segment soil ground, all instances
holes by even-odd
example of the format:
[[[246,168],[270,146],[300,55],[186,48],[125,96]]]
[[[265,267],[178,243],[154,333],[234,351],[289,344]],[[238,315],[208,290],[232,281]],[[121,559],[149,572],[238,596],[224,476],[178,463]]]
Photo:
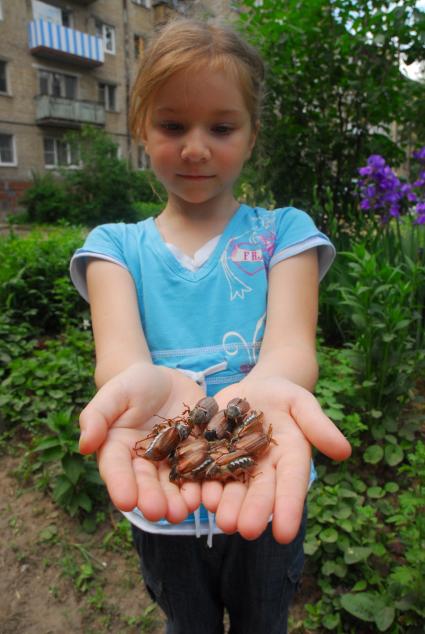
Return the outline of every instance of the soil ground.
[[[102,634],[107,631],[116,634],[131,634],[140,633],[161,634],[165,631],[163,614],[151,600],[144,588],[138,569],[138,560],[131,543],[129,525],[118,511],[111,510],[109,516],[105,516],[94,533],[89,534],[83,530],[77,519],[72,518],[54,504],[50,497],[34,486],[23,483],[18,473],[22,458],[18,455],[0,454],[0,599],[0,634]],[[290,632],[294,634],[305,632],[301,626],[302,604],[304,600],[311,601],[313,589],[306,578],[303,589],[292,612]]]

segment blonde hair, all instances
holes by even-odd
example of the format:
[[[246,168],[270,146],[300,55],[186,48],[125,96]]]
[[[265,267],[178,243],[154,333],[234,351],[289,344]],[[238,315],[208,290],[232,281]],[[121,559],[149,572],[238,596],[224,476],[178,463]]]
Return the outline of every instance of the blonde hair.
[[[260,114],[264,76],[264,64],[256,49],[246,42],[233,30],[228,27],[217,26],[192,19],[178,19],[166,24],[150,43],[141,61],[137,76],[132,89],[129,116],[130,131],[135,139],[142,138],[150,105],[156,91],[175,73],[184,70],[196,70],[206,66],[214,70],[223,70],[232,74],[239,83],[246,106],[250,114],[253,128],[257,124]]]

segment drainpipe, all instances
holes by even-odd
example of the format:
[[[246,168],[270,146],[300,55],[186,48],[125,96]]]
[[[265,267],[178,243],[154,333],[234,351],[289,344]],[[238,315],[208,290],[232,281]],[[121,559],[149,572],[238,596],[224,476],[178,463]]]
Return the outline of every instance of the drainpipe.
[[[125,88],[125,92],[126,100],[125,98],[126,115],[125,119],[127,146],[127,158],[129,166],[132,167],[131,144],[131,135],[129,129],[129,118],[130,96],[130,37],[129,28],[128,5],[128,0],[123,0],[122,4],[123,8],[123,19],[124,41],[124,66]]]

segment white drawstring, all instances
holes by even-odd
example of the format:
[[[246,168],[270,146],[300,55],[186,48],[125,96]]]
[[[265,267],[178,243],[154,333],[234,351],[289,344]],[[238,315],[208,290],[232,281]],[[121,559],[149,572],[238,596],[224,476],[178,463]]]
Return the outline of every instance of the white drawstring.
[[[209,511],[208,512],[208,528],[207,545],[210,549],[212,547],[213,541],[213,534],[215,522],[215,514]]]
[[[181,372],[185,374],[199,385],[206,391],[206,382],[205,377],[211,374],[222,371],[226,369],[228,365],[227,361],[224,361],[209,367],[204,370],[198,371],[194,371],[186,369],[178,368]]]
[[[198,539],[201,535],[201,528],[200,511],[200,507],[199,507],[194,511],[195,529],[195,534]]]

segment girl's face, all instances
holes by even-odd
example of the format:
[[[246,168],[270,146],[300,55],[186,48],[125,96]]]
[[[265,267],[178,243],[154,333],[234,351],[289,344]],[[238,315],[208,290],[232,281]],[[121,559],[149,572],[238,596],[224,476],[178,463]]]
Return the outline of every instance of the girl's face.
[[[230,74],[206,68],[195,72],[182,71],[175,74],[157,90],[149,109],[143,142],[151,160],[152,169],[167,190],[170,203],[175,196],[179,201],[194,204],[215,203],[222,205],[234,203],[233,186],[239,175],[244,163],[249,157],[255,142],[256,131],[252,129],[251,118],[239,86]]]

